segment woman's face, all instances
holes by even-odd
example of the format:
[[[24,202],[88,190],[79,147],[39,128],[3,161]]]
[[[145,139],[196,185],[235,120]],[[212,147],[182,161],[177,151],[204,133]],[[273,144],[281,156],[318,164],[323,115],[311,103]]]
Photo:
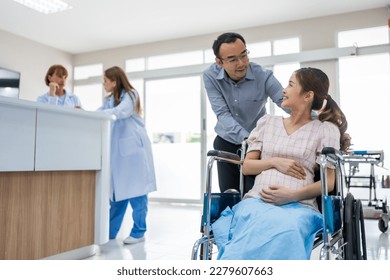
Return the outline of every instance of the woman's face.
[[[287,87],[284,88],[283,93],[283,98],[282,105],[281,103],[282,108],[291,108],[291,106],[298,102],[300,102],[302,97],[301,93],[302,89],[296,77],[295,73],[293,73],[290,78]]]
[[[291,111],[297,110],[300,111],[304,111],[309,110],[310,112],[314,96],[314,91],[304,91],[299,81],[296,76],[295,72],[290,76],[289,82],[287,86],[283,91],[283,100],[281,104],[282,108],[286,108],[291,109]]]
[[[52,83],[56,83],[61,88],[63,88],[65,85],[67,77],[66,75],[60,75],[56,72],[53,73],[55,74],[48,76],[48,80]]]
[[[104,75],[104,80],[103,85],[107,93],[108,92],[112,92],[116,86],[116,82],[111,80],[105,76]]]

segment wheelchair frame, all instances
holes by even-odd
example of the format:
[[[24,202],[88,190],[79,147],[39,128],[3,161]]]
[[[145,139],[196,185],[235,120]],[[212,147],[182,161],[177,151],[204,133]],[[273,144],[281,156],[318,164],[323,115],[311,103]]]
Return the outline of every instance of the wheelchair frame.
[[[384,154],[383,150],[371,151],[362,150],[360,151],[355,151],[351,154],[344,157],[344,162],[349,165],[349,173],[346,177],[346,182],[348,191],[352,188],[368,188],[369,192],[369,196],[368,199],[360,199],[367,202],[366,206],[373,209],[374,213],[380,213],[378,219],[378,227],[381,232],[385,233],[388,229],[389,221],[390,219],[389,208],[387,204],[387,199],[378,199],[376,189],[377,191],[377,185],[375,173],[375,167],[378,167],[386,169],[384,166]],[[360,170],[359,169],[360,164],[364,164],[369,165],[370,173],[369,175],[363,175],[359,174]],[[359,185],[357,184],[353,184],[353,179],[360,179],[364,182],[368,182],[368,183]]]
[[[320,260],[343,259],[367,259],[364,226],[364,220],[354,221],[348,227],[344,227],[346,223],[345,219],[350,220],[355,218],[349,215],[346,219],[345,212],[345,201],[343,193],[346,181],[345,176],[343,156],[340,152],[332,148],[324,148],[321,154],[320,160],[321,192],[321,208],[323,215],[323,229],[316,237],[313,246],[313,250],[322,244],[319,256]],[[211,225],[218,218],[221,213],[227,206],[231,207],[240,201],[243,195],[244,185],[244,177],[242,173],[242,166],[245,155],[246,147],[246,141],[243,141],[241,149],[241,157],[236,154],[222,151],[212,150],[206,154],[209,158],[207,167],[206,188],[204,195],[203,213],[201,221],[201,238],[195,241],[192,249],[191,258],[193,260],[201,259],[202,260],[211,260],[215,243]],[[213,166],[216,161],[226,162],[238,165],[240,170],[240,192],[212,193],[212,174]],[[329,195],[327,187],[327,167],[329,164],[335,167],[336,171],[336,186],[335,184],[336,195]],[[361,208],[361,201],[357,200],[349,193],[348,197],[352,199],[353,205]],[[346,213],[356,213],[351,210]]]

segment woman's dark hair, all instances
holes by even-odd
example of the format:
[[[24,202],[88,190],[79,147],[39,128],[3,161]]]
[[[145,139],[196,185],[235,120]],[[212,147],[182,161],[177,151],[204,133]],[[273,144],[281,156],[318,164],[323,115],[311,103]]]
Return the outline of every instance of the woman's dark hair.
[[[135,106],[137,114],[141,114],[142,110],[139,98],[137,96],[134,88],[129,81],[125,73],[120,67],[115,66],[108,69],[104,72],[105,77],[112,81],[116,81],[116,86],[111,94],[114,98],[114,102],[115,106],[119,104],[120,102],[120,98],[122,91],[124,91],[128,93],[132,100]]]
[[[58,64],[52,65],[48,70],[45,77],[45,83],[48,87],[50,83],[49,78],[49,76],[54,76],[52,75],[57,74],[57,76],[61,77],[65,76],[67,79],[68,75],[68,71],[67,70],[64,66]]]
[[[308,67],[297,70],[295,72],[296,77],[302,88],[303,92],[313,91],[314,94],[312,106],[312,110],[320,111],[318,117],[319,121],[328,121],[337,125],[340,131],[340,150],[345,151],[351,146],[350,137],[346,132],[348,125],[348,123],[344,114],[336,103],[328,93],[329,87],[329,80],[327,75],[320,69]]]
[[[220,46],[224,43],[234,43],[237,39],[241,40],[246,46],[246,43],[244,39],[240,34],[232,32],[227,32],[229,33],[224,33],[219,36],[218,37],[214,42],[212,47],[213,49],[214,55],[219,58],[220,58],[219,54]]]

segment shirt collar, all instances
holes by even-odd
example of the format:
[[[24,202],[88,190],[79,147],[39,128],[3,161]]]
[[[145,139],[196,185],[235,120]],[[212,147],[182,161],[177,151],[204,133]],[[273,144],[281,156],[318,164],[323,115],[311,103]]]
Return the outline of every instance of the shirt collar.
[[[64,90],[64,95],[62,95],[67,97],[72,95],[73,94],[65,89]]]

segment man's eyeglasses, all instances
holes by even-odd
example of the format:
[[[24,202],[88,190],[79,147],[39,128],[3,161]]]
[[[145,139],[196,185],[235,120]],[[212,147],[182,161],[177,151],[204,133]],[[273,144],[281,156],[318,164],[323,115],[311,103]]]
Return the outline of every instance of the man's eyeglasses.
[[[247,61],[248,57],[248,56],[250,52],[249,50],[245,50],[238,56],[231,57],[225,58],[223,58],[219,57],[220,60],[229,63],[233,64],[238,62],[239,60],[242,61]]]

